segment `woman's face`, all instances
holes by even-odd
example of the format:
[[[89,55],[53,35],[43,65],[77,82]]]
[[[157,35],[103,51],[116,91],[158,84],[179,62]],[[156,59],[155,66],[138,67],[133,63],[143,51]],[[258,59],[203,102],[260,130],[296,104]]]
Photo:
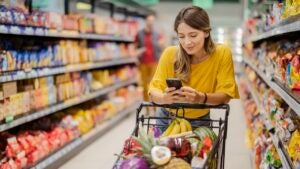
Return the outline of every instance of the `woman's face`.
[[[177,32],[178,38],[181,45],[184,49],[189,55],[193,55],[201,53],[203,49],[205,38],[208,37],[209,34],[197,29],[195,29],[186,24],[186,23],[183,22],[178,25]]]

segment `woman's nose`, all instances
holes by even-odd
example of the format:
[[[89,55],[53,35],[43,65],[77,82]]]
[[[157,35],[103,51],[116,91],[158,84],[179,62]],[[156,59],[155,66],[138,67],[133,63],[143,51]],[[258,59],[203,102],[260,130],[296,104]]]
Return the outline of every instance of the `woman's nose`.
[[[187,45],[191,44],[191,40],[189,38],[185,38],[184,42],[186,46]]]

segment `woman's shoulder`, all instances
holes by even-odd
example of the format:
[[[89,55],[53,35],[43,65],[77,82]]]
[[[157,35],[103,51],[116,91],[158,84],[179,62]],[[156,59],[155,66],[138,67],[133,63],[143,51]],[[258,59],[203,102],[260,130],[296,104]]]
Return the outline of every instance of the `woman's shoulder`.
[[[231,51],[230,47],[226,44],[223,44],[220,43],[216,44],[216,47],[215,52],[219,54],[222,53],[227,52],[225,53],[230,52],[231,52]]]
[[[164,52],[168,54],[175,54],[177,52],[178,48],[178,46],[169,46],[165,48]]]
[[[214,57],[215,55],[215,58],[219,60],[219,59],[224,60],[224,59],[226,60],[231,58],[232,56],[231,49],[228,45],[224,44],[216,44],[216,46],[215,50],[213,54]]]
[[[172,61],[173,61],[174,58],[177,52],[178,47],[176,46],[168,46],[170,47],[166,47],[163,52],[161,57],[165,60]]]

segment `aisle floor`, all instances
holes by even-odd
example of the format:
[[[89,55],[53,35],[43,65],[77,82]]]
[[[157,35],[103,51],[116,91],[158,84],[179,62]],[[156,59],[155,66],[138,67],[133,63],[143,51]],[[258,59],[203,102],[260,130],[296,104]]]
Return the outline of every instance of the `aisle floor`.
[[[82,169],[86,168],[91,169],[111,169],[116,159],[114,155],[120,152],[122,148],[124,140],[129,137],[134,127],[135,121],[135,116],[133,112],[129,117],[125,119],[96,141],[71,160],[67,162],[59,169]],[[244,119],[243,109],[240,100],[234,100],[230,102],[231,108],[229,119],[228,134],[226,148],[226,152],[225,169],[240,169],[241,167],[244,169],[251,169],[250,151],[245,147],[245,133],[246,129]],[[212,112],[212,115],[220,114]]]

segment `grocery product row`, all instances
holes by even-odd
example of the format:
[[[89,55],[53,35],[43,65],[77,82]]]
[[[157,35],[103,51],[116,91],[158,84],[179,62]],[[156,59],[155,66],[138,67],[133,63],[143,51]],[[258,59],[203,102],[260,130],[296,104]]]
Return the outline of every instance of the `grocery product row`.
[[[300,90],[300,50],[300,40],[284,39],[283,40],[273,41],[266,41],[258,46],[252,49],[252,53],[248,55],[251,60],[258,68],[279,81],[293,91]]]
[[[259,46],[253,47],[250,45],[245,46],[245,55],[244,62],[253,69],[265,80],[269,87],[273,88],[287,103],[299,116],[300,114],[300,105],[299,86],[300,82],[299,65],[300,58],[299,57],[299,40],[289,40],[267,41],[260,44]]]
[[[137,78],[137,68],[133,66],[123,66],[123,67],[100,70],[95,70],[87,72],[77,72],[62,74],[58,75],[12,82],[2,83],[1,88],[2,99],[1,100],[1,122],[3,119],[6,123],[12,121],[20,116],[25,116],[50,106],[54,106],[72,100],[72,99],[87,96],[87,99],[91,97],[97,97],[97,95],[94,96],[90,94],[96,93],[101,89],[107,86],[124,82],[127,80],[132,80]],[[134,80],[133,83],[137,81]]]
[[[255,150],[257,156],[257,151],[261,151],[262,147],[257,147],[256,143],[260,141],[261,136],[269,138],[270,144],[274,144],[280,160],[282,164],[283,168],[295,168],[299,167],[300,162],[298,149],[299,149],[299,134],[300,118],[278,94],[264,82],[264,81],[251,67],[247,66],[245,68],[245,77],[244,81],[241,86],[241,90],[244,96],[243,99],[245,100],[246,120],[249,127],[248,136],[248,141],[251,148]],[[262,163],[255,162],[256,167]],[[275,164],[280,166],[279,164]]]
[[[0,20],[1,28],[0,26],[1,33],[6,33],[22,35],[35,35],[39,36],[56,35],[61,38],[68,38],[68,35],[72,35],[69,38],[73,36],[75,38],[84,38],[84,36],[80,37],[79,34],[99,34],[114,35],[120,37],[127,37],[132,38],[137,32],[138,24],[135,20],[129,21],[130,20],[122,21],[110,18],[104,17],[94,14],[64,14],[52,12],[45,12],[38,10],[29,11],[29,7],[25,6],[25,1],[23,4],[19,3],[18,6],[11,6],[7,4],[2,5],[0,9]],[[86,36],[87,39],[92,38],[91,36]]]
[[[56,67],[76,64],[97,62],[101,61],[110,60],[129,57],[134,55],[134,49],[133,45],[121,43],[119,44],[112,42],[88,42],[84,40],[81,41],[71,40],[47,41],[43,40],[28,40],[16,38],[14,39],[9,39],[1,41],[0,46],[2,46],[1,51],[0,73],[11,71],[21,70],[28,71],[35,69],[49,67]]]
[[[25,124],[8,131],[1,132],[1,145],[0,149],[1,153],[0,159],[1,159],[0,167],[4,169],[13,168],[19,169],[24,168],[32,167],[46,157],[74,140],[78,138],[85,138],[96,126],[100,126],[111,119],[112,119],[124,110],[130,106],[133,106],[141,100],[142,95],[142,91],[139,87],[129,86],[109,93],[107,97],[98,98],[77,106],[70,108],[49,116],[44,117],[30,123]]]
[[[251,149],[251,156],[252,168],[283,168],[282,163],[277,150],[271,138],[271,133],[266,129],[264,116],[261,116],[259,110],[260,112],[259,106],[255,100],[253,96],[249,91],[250,90],[247,85],[248,82],[244,79],[240,79],[240,83],[239,87],[243,104],[245,111],[245,118],[247,126],[247,132],[246,142],[249,149]]]

